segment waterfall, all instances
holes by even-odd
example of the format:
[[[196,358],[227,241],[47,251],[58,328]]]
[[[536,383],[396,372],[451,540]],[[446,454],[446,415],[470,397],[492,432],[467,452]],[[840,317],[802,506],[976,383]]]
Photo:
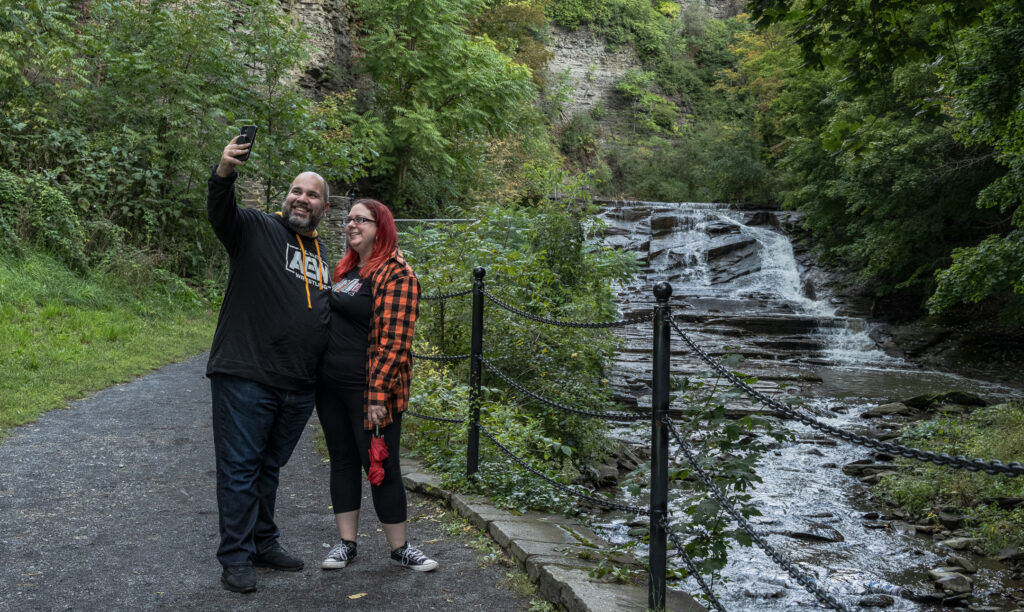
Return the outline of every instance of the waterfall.
[[[643,273],[648,288],[662,279],[672,284],[674,294],[698,311],[720,314],[735,321],[719,324],[745,327],[751,333],[792,334],[794,329],[808,328],[801,343],[789,345],[807,349],[816,344],[818,350],[809,350],[803,355],[782,355],[787,359],[814,363],[871,366],[891,366],[903,363],[879,350],[869,335],[869,327],[865,321],[836,315],[836,308],[827,299],[808,291],[790,241],[780,229],[781,224],[775,212],[750,212],[733,210],[722,204],[686,203],[624,202],[607,208],[602,216],[611,228],[606,243],[647,253]],[[763,324],[752,331],[750,318],[766,319],[774,316],[779,324],[777,330]],[[646,296],[638,295],[628,301],[642,301]],[[805,320],[807,325],[801,325],[793,320]],[[761,354],[764,350],[751,350],[752,354]]]

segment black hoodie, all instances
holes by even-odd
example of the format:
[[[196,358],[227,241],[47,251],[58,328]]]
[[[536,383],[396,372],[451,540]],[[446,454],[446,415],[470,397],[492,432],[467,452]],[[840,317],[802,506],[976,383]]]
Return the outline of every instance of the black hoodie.
[[[279,213],[273,215],[236,206],[234,184],[237,173],[225,179],[213,172],[208,182],[207,214],[215,233],[230,256],[230,273],[208,361],[207,374],[230,374],[287,390],[307,390],[314,384],[318,362],[327,344],[330,312],[329,301],[331,285],[328,258],[317,236],[303,238],[291,228]]]

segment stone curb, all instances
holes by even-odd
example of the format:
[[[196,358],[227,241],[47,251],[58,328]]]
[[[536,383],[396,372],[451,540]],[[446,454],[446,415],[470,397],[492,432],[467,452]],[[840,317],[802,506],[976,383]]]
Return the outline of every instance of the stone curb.
[[[534,512],[518,515],[496,507],[485,498],[452,492],[441,487],[439,476],[427,472],[417,460],[402,456],[403,478],[407,489],[442,499],[475,527],[484,531],[516,561],[538,587],[540,594],[549,601],[571,612],[642,612],[648,610],[648,589],[644,586],[604,582],[591,577],[588,572],[598,565],[595,552],[611,549],[612,545],[588,528],[569,518]],[[707,610],[687,594],[668,590],[666,610],[674,612],[702,612]],[[615,561],[618,566],[643,567],[633,556],[615,553]]]

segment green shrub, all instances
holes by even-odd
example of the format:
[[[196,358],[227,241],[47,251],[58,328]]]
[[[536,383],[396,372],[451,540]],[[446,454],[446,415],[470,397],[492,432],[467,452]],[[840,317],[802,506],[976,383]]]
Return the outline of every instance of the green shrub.
[[[425,295],[447,293],[472,286],[472,269],[484,266],[487,291],[509,305],[540,315],[565,320],[606,321],[617,317],[610,283],[623,280],[635,264],[631,256],[595,249],[591,242],[598,227],[587,208],[574,203],[545,201],[529,209],[483,204],[470,212],[480,222],[415,228],[402,237],[402,246],[418,273]],[[558,327],[519,317],[489,303],[485,310],[485,357],[507,375],[542,396],[564,404],[598,410],[611,407],[610,389],[600,382],[615,343],[607,330]],[[603,427],[589,419],[517,398],[524,403],[518,410],[536,423],[536,435],[573,449],[570,456],[560,456],[554,466],[568,461],[579,466],[601,458],[605,452]],[[468,354],[471,328],[471,300],[468,296],[439,303],[424,300],[416,336],[444,354]],[[494,375],[486,374],[485,383],[498,389],[504,387]],[[454,370],[468,377],[462,364]]]
[[[3,215],[3,220],[0,224],[0,240],[13,245],[13,250],[18,251],[17,242],[26,242],[43,248],[71,267],[81,269],[85,263],[85,249],[86,235],[77,212],[60,189],[44,177],[35,174],[19,177],[5,170],[0,170],[0,211]]]

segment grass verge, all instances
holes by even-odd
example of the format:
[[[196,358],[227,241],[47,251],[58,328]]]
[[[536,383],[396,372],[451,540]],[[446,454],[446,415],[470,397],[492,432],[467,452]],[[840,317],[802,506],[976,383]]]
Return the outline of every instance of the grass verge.
[[[76,274],[46,254],[30,253],[24,256],[0,261],[0,352],[0,438],[11,428],[31,422],[49,410],[65,407],[67,402],[137,376],[152,369],[198,353],[209,347],[216,320],[216,308],[180,279],[138,260],[84,275]]]
[[[1024,547],[1024,507],[1019,506],[1019,500],[1024,499],[1024,478],[1012,478],[1002,475],[991,475],[901,459],[903,468],[898,474],[881,479],[880,490],[886,500],[917,516],[937,523],[940,510],[965,516],[965,530],[972,536],[982,538],[984,552],[991,554],[1010,546]],[[902,444],[936,452],[1001,461],[1005,463],[1024,461],[1024,402],[1015,401],[978,409],[965,416],[945,416],[909,426],[903,430]]]

